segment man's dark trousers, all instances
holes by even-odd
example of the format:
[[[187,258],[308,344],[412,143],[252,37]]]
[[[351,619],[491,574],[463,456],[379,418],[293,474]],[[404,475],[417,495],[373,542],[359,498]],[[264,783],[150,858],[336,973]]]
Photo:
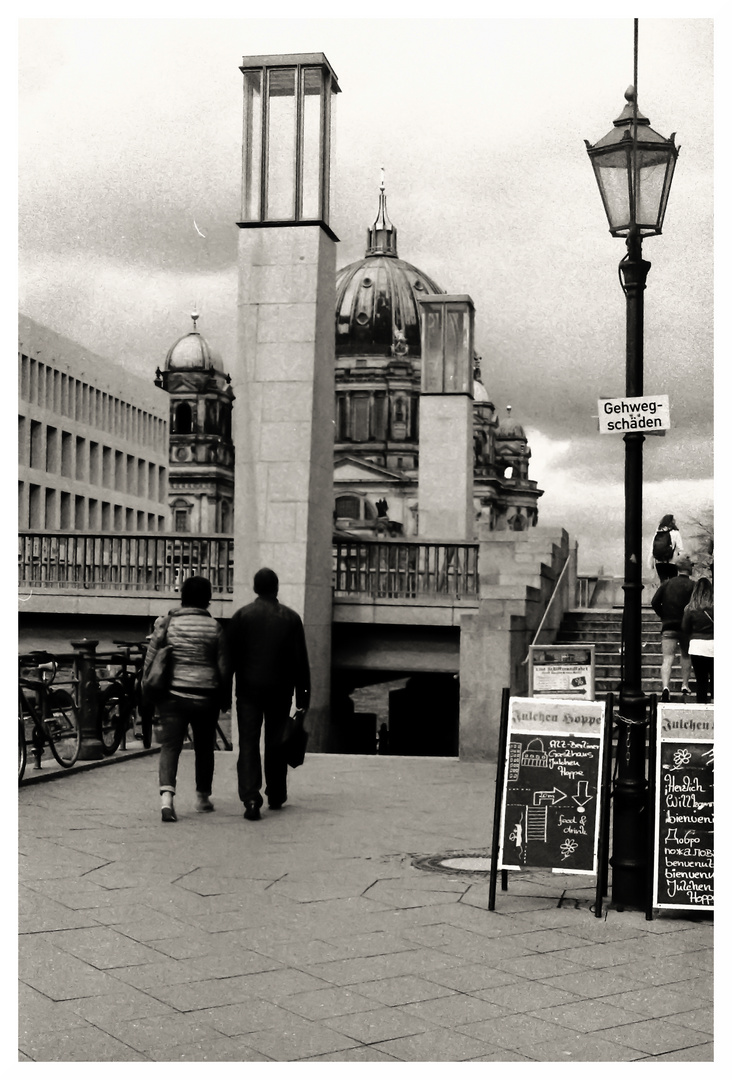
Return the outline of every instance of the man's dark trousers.
[[[287,764],[282,742],[286,724],[290,714],[292,694],[273,691],[249,692],[245,695],[237,695],[236,703],[239,740],[239,753],[237,768],[239,798],[243,803],[255,802],[258,807],[262,805],[263,801],[260,791],[262,784],[262,766],[260,752],[260,739],[262,723],[264,719],[264,759],[265,793],[270,803],[281,804],[287,799]]]

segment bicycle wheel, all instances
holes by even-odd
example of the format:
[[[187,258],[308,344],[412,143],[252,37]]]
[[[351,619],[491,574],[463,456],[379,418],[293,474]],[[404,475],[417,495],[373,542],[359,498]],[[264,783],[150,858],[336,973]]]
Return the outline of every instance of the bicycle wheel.
[[[19,708],[18,741],[19,758],[18,767],[18,782],[20,783],[23,777],[27,760],[27,748],[25,734],[25,727],[22,708]]]
[[[43,718],[42,724],[52,752],[57,762],[64,768],[70,768],[78,758],[81,747],[81,734],[76,707],[70,694],[61,688],[49,692],[48,697],[49,716]]]
[[[98,696],[98,732],[104,755],[110,756],[117,751],[126,730],[128,715],[124,702],[124,691],[118,683],[111,683]]]

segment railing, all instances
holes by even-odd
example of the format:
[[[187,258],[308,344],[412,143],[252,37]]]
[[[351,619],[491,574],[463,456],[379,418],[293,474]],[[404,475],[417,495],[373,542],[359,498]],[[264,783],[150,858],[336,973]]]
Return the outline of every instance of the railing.
[[[211,582],[214,595],[233,593],[233,538],[228,536],[187,536],[183,534],[128,534],[64,533],[23,530],[19,534],[19,587],[30,589],[163,592],[175,592],[186,577],[195,574],[207,577]]]
[[[533,646],[538,645],[542,633],[547,632],[553,640],[564,612],[571,602],[568,604],[566,577],[570,568],[574,568],[576,573],[577,555],[577,544],[570,551],[565,561],[561,571],[555,583],[553,590],[531,644]],[[523,664],[527,663],[531,652],[528,652]],[[559,615],[555,618],[555,612],[559,608]]]
[[[370,540],[360,539],[335,541],[333,552],[333,583],[335,596],[359,596],[372,598],[416,599],[423,597],[452,599],[477,599],[479,594],[478,561],[478,543],[453,544],[398,540]]]
[[[598,575],[581,575],[577,574],[575,605],[578,608],[590,608],[592,605],[593,598],[598,582]]]

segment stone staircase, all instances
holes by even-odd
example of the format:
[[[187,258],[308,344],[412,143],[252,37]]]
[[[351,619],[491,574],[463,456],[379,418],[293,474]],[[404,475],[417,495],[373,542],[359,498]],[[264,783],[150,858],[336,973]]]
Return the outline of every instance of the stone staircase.
[[[556,644],[595,644],[595,689],[597,698],[604,698],[608,692],[618,693],[621,679],[621,641],[622,609],[592,609],[566,611],[556,639]],[[660,666],[661,662],[661,622],[650,607],[643,607],[642,612],[642,689],[647,694],[661,694]],[[680,670],[678,652],[674,663],[670,687],[672,701],[682,702]],[[691,689],[695,689],[692,672],[690,683]],[[696,699],[693,694],[687,699],[690,704]]]

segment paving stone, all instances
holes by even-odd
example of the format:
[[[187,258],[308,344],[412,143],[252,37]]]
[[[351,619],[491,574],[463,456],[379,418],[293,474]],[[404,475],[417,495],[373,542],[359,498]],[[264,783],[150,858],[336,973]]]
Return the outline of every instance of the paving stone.
[[[503,1012],[527,1012],[550,1006],[576,1003],[579,999],[573,994],[557,987],[533,980],[521,980],[512,984],[485,988],[475,991],[475,996],[501,1007]]]
[[[497,1005],[475,996],[463,993],[459,993],[448,997],[406,1004],[404,1010],[429,1022],[431,1026],[435,1025],[455,1028],[470,1023],[505,1015],[505,1010]]]
[[[57,960],[50,964],[44,958],[31,966],[26,962],[22,964],[20,974],[23,981],[51,999],[57,1001],[114,993],[120,988],[116,979],[59,950]]]
[[[530,1051],[537,1061],[548,1062],[582,1061],[595,1062],[620,1061],[637,1061],[642,1055],[638,1050],[608,1040],[601,1035],[595,1034],[577,1034],[573,1032],[567,1036],[534,1044]]]
[[[120,1021],[172,1014],[173,1009],[148,994],[134,988],[120,984],[119,992],[69,1001],[65,1005],[80,1017],[103,1028],[108,1020]]]
[[[689,957],[683,954],[677,954],[656,959],[644,956],[640,951],[635,961],[615,966],[609,969],[622,977],[627,977],[647,985],[666,985],[685,984],[694,985],[693,980],[707,980],[711,992],[705,996],[711,995],[712,973],[690,963]]]
[[[70,1002],[56,1002],[23,983],[19,983],[18,1006],[19,1031],[22,1038],[40,1032],[64,1030],[85,1024],[83,1018],[74,1011]]]
[[[99,926],[91,928],[63,930],[41,936],[56,947],[100,970],[153,963],[159,960],[159,953],[115,930]]]
[[[304,1058],[299,1060],[315,1063],[335,1061],[352,1062],[389,1062],[394,1063],[397,1059],[373,1046],[357,1046],[350,1049],[325,1054],[310,1058]]]
[[[497,958],[494,963],[502,970],[522,978],[548,981],[555,978],[565,980],[580,978],[584,975],[590,975],[586,968],[581,967],[575,963],[569,962],[551,953],[537,953],[525,954],[514,957]],[[567,989],[572,991],[572,987],[567,984]],[[560,988],[564,988],[563,982]]]
[[[303,972],[284,969],[280,971],[217,979],[209,979],[177,985],[157,985],[149,991],[160,1000],[183,1012],[237,1003],[253,998],[262,998],[276,1003],[283,998],[299,991],[327,988],[327,984]]]
[[[545,1021],[529,1015],[519,1015],[515,1014],[461,1026],[461,1032],[496,1046],[522,1051],[526,1046],[528,1054],[532,1054],[536,1043],[571,1037],[574,1033],[558,1024]]]
[[[379,1007],[378,1002],[374,1001],[374,1008],[367,1011],[330,1018],[325,1021],[326,1025],[362,1043],[379,1043],[387,1040],[424,1032],[430,1025],[419,1017],[411,1013],[402,1007]]]
[[[158,1053],[163,1049],[174,1048],[187,1044],[197,1044],[214,1041],[220,1037],[220,1033],[203,1022],[173,1013],[174,1014],[123,1020],[111,1018],[104,1021],[104,1030],[127,1045],[145,1054]]]
[[[619,975],[611,969],[606,969],[600,974],[596,971],[584,969],[577,970],[576,965],[571,965],[574,970],[559,974],[545,976],[544,974],[534,976],[560,989],[588,998],[602,997],[607,998],[611,995],[641,990],[641,983],[626,976]]]
[[[608,1029],[603,1032],[603,1037],[630,1047],[644,1053],[660,1054],[682,1049],[710,1041],[707,1034],[677,1024],[672,1021],[660,1019],[650,1019]]]
[[[407,932],[404,937],[398,934],[381,930],[362,933],[335,938],[329,935],[326,941],[330,947],[346,950],[344,955],[350,957],[368,957],[373,956],[388,955],[401,951],[406,951],[414,948],[414,942],[411,934]],[[427,945],[432,942],[422,942]]]
[[[634,1022],[638,1018],[631,1012],[606,1003],[605,999],[586,1000],[576,999],[571,1003],[533,1009],[531,1014],[549,1022],[554,1022],[583,1033],[588,1033],[628,1023]]]
[[[666,986],[648,987],[602,996],[606,1003],[628,1010],[640,1018],[661,1018],[696,1009],[700,1004],[700,998],[695,994],[687,992],[688,983],[683,983],[676,989]]]
[[[277,1031],[265,1030],[239,1036],[239,1041],[272,1059],[278,1061],[293,1061],[316,1056],[320,1054],[352,1048],[358,1046],[356,1042],[347,1036],[325,1025],[292,1019],[295,1022]]]
[[[434,950],[414,949],[399,952],[384,956],[347,959],[309,966],[308,970],[318,977],[337,985],[344,985],[404,974],[415,974],[427,970],[449,966],[456,963],[456,958]]]
[[[710,948],[699,951],[689,952],[684,954],[690,965],[701,968],[710,972],[714,969],[714,950]]]
[[[666,1018],[669,1023],[677,1023],[690,1028],[712,1035],[714,1024],[713,1013],[710,1008],[701,1008],[683,1013],[671,1015]]]
[[[484,1053],[485,1046],[478,1040],[467,1035],[442,1028],[381,1043],[378,1047],[401,1061],[448,1061],[455,1062],[471,1060]]]
[[[93,1025],[85,1023],[81,1026],[76,1026],[63,1031],[43,1031],[31,1034],[21,1042],[21,1049],[31,1060],[41,1062],[85,1061],[95,1062],[150,1061],[148,1057],[125,1044]]]
[[[641,1059],[644,1063],[653,1061],[661,1063],[678,1061],[707,1062],[712,1062],[715,1060],[714,1051],[714,1045],[711,1041],[697,1046],[685,1048],[679,1050]]]
[[[518,981],[518,976],[491,967],[485,964],[465,965],[426,971],[421,974],[422,978],[453,990],[468,993],[474,993],[488,987],[503,986],[514,984]]]
[[[385,1005],[399,1005],[437,998],[444,998],[450,996],[454,992],[447,988],[422,978],[411,976],[399,976],[355,984],[354,988],[360,993]]]
[[[212,1027],[219,1032],[228,1036],[235,1036],[261,1030],[278,1030],[284,1026],[293,1022],[293,1012],[268,1001],[248,998],[243,1001],[234,1004],[192,1011],[186,1014]]]
[[[148,1055],[151,1060],[159,1062],[272,1062],[274,1059],[258,1052],[239,1039],[221,1037],[214,1040],[180,1046],[159,1047],[149,1051]]]
[[[339,987],[330,989],[311,991],[282,998],[280,1002],[281,1007],[310,1020],[316,1020],[356,1012],[361,1012],[378,1007],[377,1003],[347,987]]]
[[[445,904],[445,892],[440,890],[418,889],[412,889],[390,885],[385,882],[378,882],[364,894],[367,899],[380,902],[386,907],[398,907],[402,908],[421,907],[432,904]],[[463,894],[463,889],[457,889],[450,894],[454,897],[454,902],[458,902]]]

